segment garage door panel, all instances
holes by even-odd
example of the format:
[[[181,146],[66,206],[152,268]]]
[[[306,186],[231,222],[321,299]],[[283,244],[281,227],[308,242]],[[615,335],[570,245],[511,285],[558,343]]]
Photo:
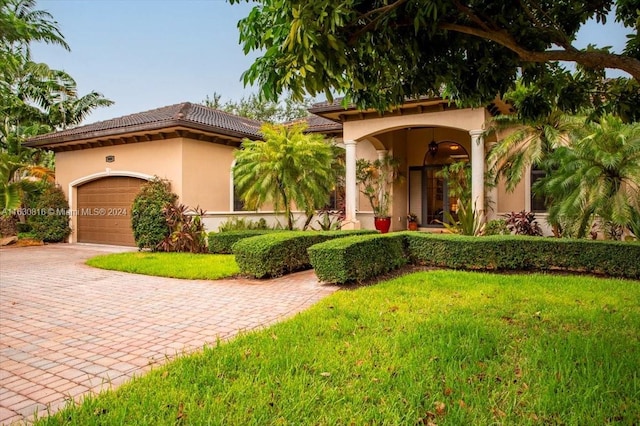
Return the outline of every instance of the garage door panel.
[[[139,192],[144,180],[130,177],[108,177],[93,181],[78,187],[77,194],[79,215],[77,220],[79,242],[135,246],[131,224],[131,206],[135,197]]]

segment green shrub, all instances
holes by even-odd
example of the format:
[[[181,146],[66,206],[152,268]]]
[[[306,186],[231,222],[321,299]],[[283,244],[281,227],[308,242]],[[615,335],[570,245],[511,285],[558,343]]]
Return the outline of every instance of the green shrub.
[[[555,269],[602,274],[614,277],[640,278],[640,243],[627,243],[612,241],[601,241],[560,239],[518,236],[494,236],[478,238],[454,235],[426,234],[406,234],[409,254],[413,263],[425,265],[458,269],[485,270],[550,270]]]
[[[268,230],[269,228],[265,219],[261,218],[257,221],[245,218],[233,217],[219,225],[218,232],[224,232],[246,230]]]
[[[27,233],[31,232],[32,228],[31,224],[27,223],[18,222],[16,225],[17,225],[17,229],[18,233]]]
[[[205,213],[202,209],[198,208],[191,210],[186,206],[181,204],[172,203],[166,205],[163,210],[164,219],[170,230],[169,235],[162,240],[157,247],[158,250],[166,252],[175,252],[204,253],[207,251],[206,242],[206,233],[202,221],[202,217]]]
[[[156,251],[158,246],[171,232],[170,228],[166,221],[162,210],[169,204],[174,204],[179,196],[171,192],[169,181],[156,177],[143,185],[140,191],[134,200],[132,207],[132,216],[131,216],[134,238],[139,249],[147,248]]]
[[[496,219],[486,222],[483,233],[484,236],[499,235],[510,235],[511,233],[508,228],[507,223],[505,219]]]
[[[313,246],[308,249],[309,257],[316,274],[321,281],[332,283],[344,283],[352,281],[360,282],[396,269],[408,262],[405,250],[405,235],[398,233],[391,234],[377,235],[353,236],[325,242]]]
[[[60,187],[56,185],[49,185],[37,198],[35,204],[35,210],[39,213],[29,217],[29,222],[36,238],[46,242],[61,242],[65,240],[71,232],[69,224],[69,205],[64,193]]]
[[[243,239],[280,231],[264,229],[248,229],[246,230],[242,230],[219,232],[212,232],[208,234],[208,248],[210,253],[223,254],[228,254],[232,253],[232,246],[237,242]]]
[[[377,231],[369,230],[356,230],[354,231],[286,231],[268,234],[242,239],[233,245],[233,251],[242,274],[250,275],[259,278],[280,276],[287,273],[310,268],[311,266],[307,250],[312,245],[332,239],[361,234],[361,235],[377,233]]]

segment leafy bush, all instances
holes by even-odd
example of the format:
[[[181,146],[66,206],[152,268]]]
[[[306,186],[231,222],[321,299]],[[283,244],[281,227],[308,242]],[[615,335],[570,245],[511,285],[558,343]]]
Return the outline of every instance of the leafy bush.
[[[158,249],[165,252],[178,252],[203,253],[207,251],[204,226],[201,220],[204,211],[198,208],[194,209],[193,214],[189,214],[189,208],[181,204],[178,205],[174,203],[165,205],[163,211],[163,215],[166,223],[170,230],[169,235],[158,245]]]
[[[509,235],[510,233],[506,220],[502,219],[495,219],[488,221],[485,225],[483,234],[484,236],[499,235]]]
[[[218,228],[218,232],[223,232],[243,230],[265,230],[269,229],[269,228],[265,219],[261,218],[257,221],[253,221],[250,219],[234,217],[221,224]]]
[[[353,236],[325,242],[311,246],[308,250],[310,261],[319,279],[329,283],[344,283],[352,281],[360,282],[393,270],[407,263],[407,257],[405,253],[405,235],[398,233],[378,235]]]
[[[280,231],[264,229],[249,229],[245,230],[240,230],[220,232],[216,233],[212,232],[208,234],[208,249],[210,253],[224,254],[228,254],[232,253],[232,246],[237,242],[243,239]]]
[[[32,228],[31,224],[27,223],[18,222],[16,225],[17,225],[17,229],[18,233],[27,233],[31,232]]]
[[[247,238],[237,242],[233,246],[233,251],[240,269],[241,273],[259,278],[280,276],[287,273],[310,268],[311,266],[307,250],[312,245],[332,239],[356,235],[374,234],[378,232],[371,230],[357,230],[353,231],[286,231]]]
[[[522,211],[517,213],[515,212],[508,213],[504,215],[508,229],[518,235],[539,236],[543,236],[542,230],[536,220],[534,213]]]
[[[314,245],[308,249],[311,262],[319,278],[325,282],[340,283],[364,280],[394,269],[407,262],[414,264],[455,269],[478,270],[562,270],[593,273],[615,277],[640,279],[640,243],[632,242],[601,241],[542,238],[523,236],[492,236],[481,238],[468,236],[403,232],[380,236],[356,236]]]
[[[71,232],[69,224],[69,205],[64,193],[60,187],[56,185],[49,185],[38,197],[35,203],[35,208],[38,213],[29,217],[29,222],[33,232],[38,239],[47,242],[61,242],[65,240]]]
[[[169,181],[156,177],[143,185],[139,193],[134,200],[132,207],[132,227],[135,240],[139,249],[148,248],[146,249],[157,250],[160,243],[170,234],[171,230],[164,217],[163,210],[168,204],[174,204],[178,198],[176,194],[171,192]]]
[[[485,270],[551,270],[556,269],[603,274],[615,277],[640,279],[640,243],[625,243],[621,242],[542,238],[519,236],[492,236],[484,238],[477,238],[454,235],[422,234],[406,234],[409,257],[413,263],[425,265],[458,269]]]

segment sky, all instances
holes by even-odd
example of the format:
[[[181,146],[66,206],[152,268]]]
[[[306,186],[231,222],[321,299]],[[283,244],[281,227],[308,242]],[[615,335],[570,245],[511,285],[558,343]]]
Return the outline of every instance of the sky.
[[[76,80],[80,97],[94,89],[116,103],[112,106],[95,110],[82,124],[109,119],[187,101],[200,103],[215,93],[222,95],[222,101],[236,101],[258,91],[255,87],[245,88],[241,80],[242,73],[247,70],[259,54],[254,52],[245,57],[239,41],[237,22],[249,14],[253,4],[244,2],[232,5],[223,0],[38,0],[36,9],[45,10],[52,14],[71,49],[71,53],[57,46],[39,44],[32,47],[33,60],[46,63],[52,68],[64,70]],[[600,46],[612,46],[618,53],[624,47],[626,31],[610,19],[606,28],[594,24],[586,26],[579,35],[576,46],[583,47],[590,43]]]

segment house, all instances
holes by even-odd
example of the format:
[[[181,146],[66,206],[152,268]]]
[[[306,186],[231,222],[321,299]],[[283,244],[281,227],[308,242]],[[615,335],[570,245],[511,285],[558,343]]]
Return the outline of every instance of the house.
[[[131,203],[144,182],[156,176],[169,180],[181,203],[206,210],[204,222],[208,230],[216,230],[218,225],[233,216],[275,219],[273,211],[246,212],[235,199],[232,171],[234,155],[244,138],[259,140],[261,123],[196,104],[186,102],[35,137],[27,141],[27,146],[53,150],[56,158],[56,180],[67,196],[71,210],[72,242],[134,245],[130,223]],[[407,178],[393,186],[392,230],[406,229],[405,217],[409,211],[416,213],[424,229],[440,229],[436,221],[447,211],[456,211],[456,200],[448,196],[447,183],[435,173],[443,166],[456,160],[470,160],[472,167],[472,197],[478,206],[485,205],[485,198],[491,201],[486,215],[489,219],[500,213],[531,208],[530,179],[526,177],[516,191],[508,194],[499,186],[487,192],[484,185],[485,153],[492,141],[482,139],[484,125],[493,114],[508,112],[509,106],[498,101],[487,108],[459,108],[443,99],[424,99],[410,101],[391,112],[363,111],[352,107],[344,108],[339,102],[315,104],[310,110],[308,131],[326,134],[344,146],[347,163],[345,196],[347,228],[373,228],[373,215],[365,199],[358,195],[355,177],[356,158],[374,159],[389,154],[401,161],[401,171]]]

